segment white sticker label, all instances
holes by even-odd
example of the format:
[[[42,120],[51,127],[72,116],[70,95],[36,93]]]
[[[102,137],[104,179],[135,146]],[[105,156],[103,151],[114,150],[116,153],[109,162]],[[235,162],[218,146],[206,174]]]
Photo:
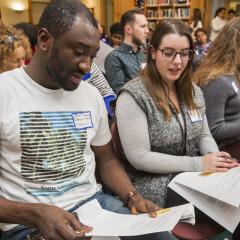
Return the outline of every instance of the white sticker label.
[[[239,89],[234,81],[233,83],[232,81],[232,86],[235,92],[237,93]]]
[[[84,130],[88,128],[92,128],[93,126],[91,115],[91,112],[89,111],[85,111],[87,112],[80,112],[72,113],[72,115],[76,129],[83,130]]]
[[[145,69],[144,68],[146,65],[146,63],[142,63],[141,65],[141,69]]]
[[[203,118],[199,110],[192,110],[190,111],[189,109],[188,113],[192,123],[200,121],[203,121]]]

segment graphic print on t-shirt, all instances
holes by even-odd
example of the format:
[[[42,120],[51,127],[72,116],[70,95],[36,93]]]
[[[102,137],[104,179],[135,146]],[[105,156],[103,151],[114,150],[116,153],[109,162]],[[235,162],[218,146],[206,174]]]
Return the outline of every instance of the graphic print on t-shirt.
[[[86,163],[83,156],[87,140],[87,129],[92,127],[91,112],[85,111],[87,112],[24,112],[20,113],[20,138],[22,154],[21,159],[21,174],[26,180],[27,191],[34,195],[57,195],[81,184],[88,183],[88,180],[81,177],[86,168]]]

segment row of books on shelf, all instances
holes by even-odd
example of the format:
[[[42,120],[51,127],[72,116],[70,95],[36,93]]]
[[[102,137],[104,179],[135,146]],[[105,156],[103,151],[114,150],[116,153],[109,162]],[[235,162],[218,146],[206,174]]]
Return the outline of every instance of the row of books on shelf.
[[[158,9],[157,11],[153,10],[147,10],[146,14],[148,19],[155,18],[153,19],[170,18],[174,17],[181,18],[188,18],[190,13],[189,10],[189,8],[178,8],[174,10],[169,8],[167,9]]]
[[[145,4],[150,6],[153,5],[158,5],[162,4],[171,5],[172,4],[172,0],[146,0]]]
[[[177,8],[175,12],[175,16],[180,18],[189,17],[190,15],[190,9],[188,8]]]
[[[145,3],[146,6],[164,5],[180,4],[185,4],[189,5],[190,4],[190,0],[146,0]]]

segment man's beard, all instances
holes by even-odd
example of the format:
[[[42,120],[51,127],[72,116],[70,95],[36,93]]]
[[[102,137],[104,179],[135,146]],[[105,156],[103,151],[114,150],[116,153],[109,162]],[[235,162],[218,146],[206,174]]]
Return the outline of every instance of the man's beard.
[[[53,47],[51,56],[46,66],[46,70],[52,80],[56,83],[58,87],[63,89],[67,91],[71,91],[75,90],[78,86],[76,86],[72,87],[68,86],[67,77],[70,76],[73,71],[63,71],[66,69],[65,67],[60,60],[57,49],[54,47]],[[60,75],[59,72],[64,73]],[[58,62],[57,60],[58,58]]]
[[[141,41],[141,39],[137,37],[134,35],[133,34],[132,41],[132,42],[136,44],[138,46],[144,46],[146,41],[147,40],[143,41],[145,40]]]

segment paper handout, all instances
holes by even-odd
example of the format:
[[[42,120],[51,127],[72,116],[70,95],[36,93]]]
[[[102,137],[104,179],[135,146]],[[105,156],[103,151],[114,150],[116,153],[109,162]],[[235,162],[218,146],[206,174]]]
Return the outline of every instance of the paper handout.
[[[137,215],[125,214],[120,214],[112,212],[102,209],[97,200],[92,200],[79,208],[76,211],[81,222],[89,226],[93,227],[93,230],[86,235],[89,236],[130,236],[139,235],[157,232],[168,231],[172,230],[179,221],[184,214],[189,216],[189,212],[192,212],[191,216],[194,217],[194,210],[192,204],[187,204],[176,207],[171,208],[170,211],[164,212],[160,214],[155,218],[149,217],[149,214],[141,214]]]
[[[222,201],[236,207],[240,207],[240,167],[236,167],[229,170],[230,171],[219,173],[213,173],[208,175],[204,175],[197,172],[188,172],[182,173],[176,176],[173,181],[193,189]]]
[[[204,194],[190,188],[184,186],[175,182],[171,182],[169,185],[172,189],[202,211],[221,225],[228,230],[233,233],[233,232],[237,226],[240,220],[240,207],[236,208],[231,205],[228,204],[223,202]]]
[[[221,173],[213,173],[209,175],[205,175],[198,173],[186,172],[178,175],[169,183],[169,187],[195,206],[201,210],[206,214],[231,232],[233,232],[239,223],[240,221],[240,167],[231,169],[227,172]]]

